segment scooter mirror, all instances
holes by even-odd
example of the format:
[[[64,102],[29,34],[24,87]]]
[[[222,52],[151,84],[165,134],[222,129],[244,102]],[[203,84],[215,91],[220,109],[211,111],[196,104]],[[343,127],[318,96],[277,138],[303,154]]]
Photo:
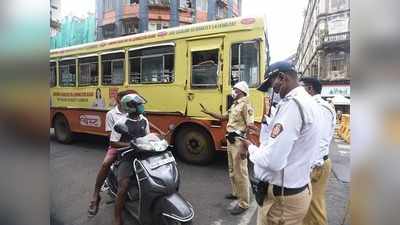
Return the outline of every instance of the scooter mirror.
[[[116,123],[114,127],[115,131],[121,134],[129,134],[129,131],[127,126],[125,125],[127,124],[121,123]]]

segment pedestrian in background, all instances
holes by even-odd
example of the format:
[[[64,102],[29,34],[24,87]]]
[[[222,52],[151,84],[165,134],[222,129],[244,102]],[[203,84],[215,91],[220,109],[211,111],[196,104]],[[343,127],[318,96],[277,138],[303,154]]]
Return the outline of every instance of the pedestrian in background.
[[[248,175],[247,160],[242,160],[239,155],[240,151],[243,147],[241,143],[237,138],[240,136],[245,137],[248,132],[248,128],[254,126],[254,111],[250,103],[249,96],[249,88],[246,82],[242,81],[234,85],[232,92],[232,97],[234,101],[228,112],[222,115],[222,116],[208,111],[207,109],[203,108],[202,112],[203,112],[219,120],[228,120],[227,127],[227,150],[229,170],[229,175],[232,187],[232,193],[227,194],[225,198],[233,200],[238,199],[238,203],[229,211],[233,215],[237,215],[242,213],[248,209],[250,196],[249,189],[250,188],[249,183]]]
[[[301,225],[309,207],[312,193],[311,189],[310,180],[311,163],[315,152],[319,151],[319,109],[317,104],[298,82],[297,72],[290,63],[284,61],[271,65],[271,75],[276,73],[276,78],[273,82],[273,86],[278,88],[281,100],[277,106],[277,111],[271,120],[271,124],[268,127],[266,142],[261,144],[259,147],[254,144],[254,141],[242,139],[245,149],[248,149],[250,161],[254,164],[254,177],[257,184],[251,184],[258,187],[255,192],[256,200],[259,205],[257,223],[259,225],[274,224],[297,225]]]
[[[322,87],[320,81],[315,78],[302,78],[301,81],[302,85],[318,104],[321,111],[321,120],[319,124],[321,128],[320,151],[317,152],[316,157],[312,165],[311,181],[313,194],[309,210],[304,220],[304,225],[327,225],[328,221],[326,207],[326,202],[325,197],[327,184],[332,167],[332,163],[328,156],[331,141],[334,134],[336,123],[336,114],[334,109],[330,103],[321,98],[321,93]]]

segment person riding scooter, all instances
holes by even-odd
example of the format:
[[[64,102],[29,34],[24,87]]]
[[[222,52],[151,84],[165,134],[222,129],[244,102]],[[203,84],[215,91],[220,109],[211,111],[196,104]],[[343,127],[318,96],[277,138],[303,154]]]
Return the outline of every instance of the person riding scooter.
[[[111,147],[116,148],[121,148],[130,146],[130,142],[138,138],[143,137],[150,133],[150,129],[149,122],[143,115],[144,111],[144,105],[146,102],[143,98],[136,94],[128,94],[121,99],[121,105],[124,111],[128,113],[128,116],[120,119],[116,124],[125,124],[128,130],[129,130],[128,134],[124,134],[118,133],[114,127],[111,133],[110,139],[110,143]],[[119,165],[118,174],[118,187],[114,215],[114,225],[122,225],[123,221],[122,214],[125,202],[126,195],[129,187],[129,182],[130,178],[133,174],[132,164],[130,162],[122,160]]]

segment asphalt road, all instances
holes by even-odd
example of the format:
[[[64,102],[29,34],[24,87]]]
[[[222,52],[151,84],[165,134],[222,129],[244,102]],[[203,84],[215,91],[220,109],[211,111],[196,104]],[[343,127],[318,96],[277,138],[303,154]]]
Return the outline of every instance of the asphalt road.
[[[113,209],[114,205],[106,194],[102,193],[103,200],[98,214],[90,220],[87,216],[87,208],[93,188],[96,174],[105,153],[107,142],[106,138],[84,135],[70,145],[65,145],[57,143],[52,135],[50,142],[50,164],[51,186],[51,225],[95,225],[112,224]],[[180,191],[183,196],[192,203],[195,210],[194,224],[199,225],[256,225],[256,204],[253,198],[250,208],[244,214],[237,216],[230,215],[227,210],[233,204],[229,200],[225,200],[223,196],[230,191],[225,154],[218,154],[217,160],[210,166],[196,166],[177,161],[181,177],[181,186]],[[349,153],[350,149],[339,141],[334,143],[332,150],[334,169],[329,181],[327,196],[327,201],[330,225],[341,225],[346,209],[347,201],[349,194],[349,184],[347,178],[346,167],[350,175]],[[126,213],[126,224],[137,224]],[[341,152],[348,150],[348,154]],[[343,146],[338,149],[338,144]],[[340,171],[335,173],[335,169]]]

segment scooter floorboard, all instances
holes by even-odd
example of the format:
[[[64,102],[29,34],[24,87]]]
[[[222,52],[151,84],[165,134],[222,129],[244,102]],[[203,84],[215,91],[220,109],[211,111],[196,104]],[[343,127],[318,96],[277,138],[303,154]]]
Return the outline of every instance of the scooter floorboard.
[[[137,218],[139,218],[138,211],[139,213],[139,208],[138,203],[137,201],[133,202],[134,201],[127,201],[125,204],[125,208],[128,213],[136,219]]]

